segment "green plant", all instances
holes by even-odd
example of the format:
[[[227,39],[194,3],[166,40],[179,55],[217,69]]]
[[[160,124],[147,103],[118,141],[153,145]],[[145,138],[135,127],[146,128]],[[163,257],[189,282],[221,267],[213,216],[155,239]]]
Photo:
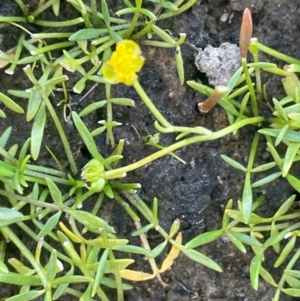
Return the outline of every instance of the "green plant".
[[[13,96],[28,99],[26,118],[28,122],[33,120],[31,135],[18,150],[18,145],[6,148],[12,130],[11,126],[0,136],[0,179],[3,185],[0,195],[7,199],[7,205],[0,208],[0,231],[4,237],[0,245],[0,282],[21,286],[16,296],[7,296],[7,300],[30,300],[43,295],[45,300],[56,300],[66,293],[81,299],[91,300],[96,295],[102,300],[109,300],[106,287],[116,289],[117,300],[123,300],[123,291],[132,288],[124,280],[142,281],[156,277],[165,286],[161,274],[169,268],[180,252],[195,261],[219,272],[222,268],[214,261],[195,249],[224,235],[242,252],[246,251],[244,243],[250,245],[255,253],[250,270],[252,287],[257,290],[259,275],[277,288],[274,300],[279,300],[280,292],[299,296],[299,272],[291,269],[299,256],[298,252],[291,258],[281,280],[277,283],[262,265],[266,248],[272,247],[280,254],[275,266],[279,265],[288,257],[295,245],[299,224],[293,220],[299,216],[299,212],[287,214],[295,197],[286,200],[273,217],[265,218],[255,215],[254,210],[263,203],[263,197],[253,202],[253,188],[266,184],[280,176],[285,177],[296,190],[300,193],[300,180],[290,173],[291,166],[299,159],[299,79],[292,73],[300,70],[299,61],[268,48],[254,39],[250,42],[252,31],[250,10],[245,11],[241,31],[241,66],[221,92],[191,81],[187,82],[189,86],[209,96],[206,103],[219,101],[226,111],[230,125],[216,132],[199,126],[191,127],[172,125],[155,106],[139,82],[137,73],[142,67],[144,60],[136,40],[145,37],[140,43],[149,46],[174,48],[180,84],[184,83],[183,63],[180,48],[186,38],[184,33],[177,40],[159,27],[159,20],[176,16],[194,4],[195,0],[184,2],[155,1],[153,12],[144,8],[141,1],[123,1],[126,7],[116,12],[117,18],[111,17],[106,2],[102,0],[99,13],[97,1],[91,0],[89,6],[80,0],[69,0],[70,4],[80,13],[81,17],[61,22],[45,21],[41,14],[51,8],[56,16],[60,14],[60,0],[41,2],[33,12],[20,0],[15,0],[25,15],[18,17],[0,17],[0,26],[17,26],[22,31],[16,48],[6,53],[0,51],[1,67],[9,66],[5,73],[12,75],[19,65],[26,65],[24,71],[32,87],[7,92]],[[203,233],[183,245],[179,223],[176,219],[169,230],[162,229],[158,216],[158,200],[154,198],[151,209],[138,195],[139,183],[129,183],[123,180],[127,173],[190,144],[218,139],[251,124],[259,128],[253,140],[247,167],[224,155],[222,157],[228,164],[245,172],[244,192],[236,210],[232,209],[232,200],[227,204],[221,229]],[[113,128],[122,124],[114,120],[113,109],[115,105],[134,106],[133,100],[123,97],[111,98],[112,85],[122,82],[133,87],[155,118],[155,127],[161,134],[177,132],[176,143],[163,147],[156,141],[150,143],[160,150],[127,166],[120,166],[123,156],[124,140],[115,142]],[[92,159],[83,166],[81,177],[77,175],[78,167],[62,124],[50,100],[51,95],[58,87],[63,90],[63,98],[60,102],[66,110],[72,107],[67,91],[67,80],[66,71],[79,75],[80,79],[74,84],[73,91],[78,94],[82,93],[88,80],[104,86],[106,97],[89,105],[78,114],[73,110],[69,116],[65,112],[65,119],[71,118]],[[132,236],[139,236],[142,246],[130,245],[128,239],[120,239],[111,225],[96,215],[105,197],[115,201],[128,213],[136,228]],[[29,159],[39,160],[48,114],[52,118],[62,143],[71,170],[65,171],[53,152],[48,150],[58,168],[48,168],[39,164],[29,164]],[[285,77],[284,86],[288,96],[279,101],[274,99],[274,118],[259,116],[258,100],[263,93],[260,77],[262,69]],[[260,136],[264,136],[274,161],[254,168],[254,163]],[[106,107],[106,119],[99,128],[90,131],[81,118],[102,107]],[[120,252],[128,254],[140,254],[148,260],[152,273],[126,268],[134,261],[130,258],[119,258]],[[110,156],[104,157],[98,150],[94,137],[106,132],[107,141],[114,149]],[[8,260],[15,272],[8,267],[5,249],[9,239],[28,261],[23,263],[16,258]],[[292,64],[283,71],[274,64],[259,61],[258,54],[259,50]],[[155,229],[164,241],[151,250],[145,234],[151,229]],[[1,92],[0,99],[5,106],[17,113],[24,113],[23,109],[11,98]],[[253,183],[251,177],[253,173],[268,170],[275,167],[281,170]],[[22,231],[38,245],[33,250],[18,238],[16,231]],[[23,26],[24,22],[52,29],[44,32],[33,34]],[[169,244],[171,248],[167,256],[158,268],[158,257]],[[80,208],[90,199],[94,200],[92,213]],[[276,148],[281,143],[287,145],[284,158],[280,157]],[[246,58],[248,47],[254,58],[254,63],[247,63]],[[279,243],[285,238],[290,238],[288,243],[280,252]],[[256,72],[256,92],[249,75]],[[270,238],[263,240],[263,231],[270,232]],[[133,14],[132,19],[121,19],[124,14]],[[270,128],[260,129],[262,122],[269,124]],[[63,222],[62,215],[67,215],[69,226]],[[49,255],[46,261],[40,258],[45,251]],[[87,284],[82,291],[76,284]],[[158,40],[145,39],[153,34]],[[84,29],[73,28],[79,24],[83,25]],[[52,30],[58,27],[63,29],[58,32]],[[247,107],[251,97],[251,110]],[[26,33],[33,38],[27,41]],[[1,117],[5,117],[4,111],[0,111]],[[241,104],[236,100],[242,96]],[[284,287],[285,281],[291,288]],[[142,225],[141,218],[147,222]],[[34,225],[36,232],[29,226]]]

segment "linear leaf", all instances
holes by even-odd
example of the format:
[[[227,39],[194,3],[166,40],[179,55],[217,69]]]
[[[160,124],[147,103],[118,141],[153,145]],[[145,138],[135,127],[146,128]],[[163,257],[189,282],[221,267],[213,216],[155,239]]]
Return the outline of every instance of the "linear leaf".
[[[251,261],[250,266],[250,276],[252,287],[256,290],[258,289],[259,275],[261,264],[263,256],[263,250],[260,251],[260,252],[255,255]]]
[[[30,290],[32,291],[23,292],[19,294],[14,296],[4,300],[8,301],[29,301],[35,299],[39,296],[40,296],[46,292],[43,290]]]
[[[98,288],[99,287],[101,282],[101,278],[103,277],[106,264],[108,256],[109,251],[110,251],[108,247],[103,253],[100,259],[95,277],[91,294],[92,297],[94,297]]]
[[[292,251],[294,248],[296,240],[296,236],[292,236],[288,243],[286,245],[281,252],[278,258],[274,264],[275,269],[276,268],[280,266],[285,260]]]
[[[225,155],[221,155],[221,158],[227,163],[231,166],[239,170],[246,172],[247,170],[248,169],[241,164],[235,160]]]
[[[45,105],[46,104],[42,103],[39,108],[36,115],[35,114],[34,122],[32,127],[31,136],[31,154],[33,159],[36,160],[38,158],[43,140],[44,130],[46,122],[46,114]]]
[[[215,240],[220,237],[223,233],[223,229],[219,229],[221,230],[215,230],[206,232],[199,235],[194,238],[187,243],[185,244],[185,248],[190,249],[192,249],[204,244],[206,244]]]
[[[13,111],[17,113],[24,113],[24,112],[23,108],[22,108],[10,98],[4,94],[0,92],[0,101],[7,107]]]
[[[285,154],[284,161],[282,169],[282,176],[285,177],[288,173],[293,163],[294,159],[298,152],[300,147],[300,143],[295,143],[291,142],[288,146]]]
[[[55,183],[49,178],[45,178],[46,182],[50,192],[52,199],[57,205],[62,206],[63,204],[62,195],[59,189]]]
[[[29,276],[11,272],[9,273],[0,273],[0,282],[6,283],[12,285],[29,285],[31,286],[42,285],[42,283],[40,279],[36,277],[32,276]]]
[[[219,272],[222,272],[222,269],[215,261],[201,253],[196,251],[192,249],[181,248],[180,250],[189,258],[196,262],[197,262],[209,268]]]
[[[123,252],[130,253],[141,254],[145,256],[149,256],[151,255],[151,251],[147,250],[144,248],[138,246],[130,245],[117,245],[119,246],[114,246],[113,245],[112,250]]]
[[[228,231],[226,234],[229,239],[242,253],[246,253],[246,249],[244,245],[239,239],[239,238],[232,234],[232,231]]]
[[[39,239],[45,236],[50,232],[51,232],[56,225],[57,225],[61,215],[61,211],[59,211],[48,219],[46,223],[37,236],[37,239]]]

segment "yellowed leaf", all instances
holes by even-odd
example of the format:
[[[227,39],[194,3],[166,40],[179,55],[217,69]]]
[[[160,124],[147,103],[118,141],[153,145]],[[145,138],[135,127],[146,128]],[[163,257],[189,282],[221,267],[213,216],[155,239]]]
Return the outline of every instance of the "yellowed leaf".
[[[155,277],[155,274],[143,273],[145,272],[131,270],[127,269],[123,269],[125,270],[120,270],[120,274],[122,278],[133,281],[145,281],[151,279]]]
[[[70,230],[63,224],[65,223],[59,222],[59,225],[63,232],[74,242],[78,243],[82,243],[83,241]]]
[[[174,245],[172,245],[172,247],[169,253],[166,258],[165,258],[163,262],[160,270],[158,271],[161,273],[165,272],[166,270],[172,266],[173,262],[178,256],[180,252],[180,249]],[[181,244],[182,240],[182,234],[180,231],[177,236],[175,241],[180,244]]]

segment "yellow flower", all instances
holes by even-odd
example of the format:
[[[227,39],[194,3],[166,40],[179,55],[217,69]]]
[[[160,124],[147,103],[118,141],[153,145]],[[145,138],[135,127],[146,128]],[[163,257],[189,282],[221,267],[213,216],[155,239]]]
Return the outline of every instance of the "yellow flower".
[[[129,86],[132,85],[137,78],[136,72],[139,72],[143,65],[144,61],[139,45],[135,42],[131,40],[122,40],[117,46],[111,57],[103,66],[101,70],[103,76],[108,80],[114,83],[123,83]]]

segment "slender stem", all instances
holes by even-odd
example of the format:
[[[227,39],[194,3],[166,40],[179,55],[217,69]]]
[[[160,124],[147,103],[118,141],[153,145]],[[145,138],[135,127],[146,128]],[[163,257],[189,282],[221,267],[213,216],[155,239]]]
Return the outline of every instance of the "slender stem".
[[[114,198],[123,208],[133,220],[135,222],[140,220],[140,219],[137,215],[128,204],[128,203],[125,202],[122,197],[115,192],[114,193]]]
[[[107,142],[111,141],[110,142],[112,147],[116,146],[115,145],[115,141],[112,129],[113,113],[111,98],[111,92],[110,94],[111,89],[111,85],[109,84],[105,84],[106,94],[106,98],[107,102],[106,106],[107,112]]]
[[[63,27],[72,26],[83,22],[84,21],[82,17],[77,18],[72,20],[62,21],[52,21],[36,20],[34,23],[34,24],[47,27]]]
[[[250,75],[247,67],[247,63],[246,59],[242,59],[242,64],[246,80],[247,84],[249,88],[252,104],[252,105],[254,116],[258,116],[258,110],[257,101],[254,89]]]
[[[122,174],[133,170],[141,167],[178,149],[191,144],[204,141],[209,141],[213,140],[218,139],[230,133],[231,133],[240,128],[250,124],[256,124],[264,121],[264,117],[255,117],[242,120],[219,131],[215,132],[208,136],[201,135],[192,137],[178,142],[163,149],[157,152],[134,163],[114,170],[106,171],[106,175],[108,179],[118,174]]]
[[[127,30],[124,38],[126,39],[130,38],[131,35],[133,31],[136,26],[138,19],[140,15],[140,7],[137,7],[137,9],[134,14],[133,18],[130,24],[130,26]]]
[[[61,210],[61,209],[58,205],[49,203],[43,202],[25,197],[12,193],[2,190],[0,190],[0,195],[4,196],[8,198],[16,199],[16,200],[28,203],[38,207],[43,207],[50,208],[57,211]]]
[[[153,114],[158,121],[160,123],[165,127],[167,128],[171,126],[171,125],[163,116],[158,110],[146,93],[138,81],[136,80],[133,85],[136,91],[142,99],[148,108]]]

